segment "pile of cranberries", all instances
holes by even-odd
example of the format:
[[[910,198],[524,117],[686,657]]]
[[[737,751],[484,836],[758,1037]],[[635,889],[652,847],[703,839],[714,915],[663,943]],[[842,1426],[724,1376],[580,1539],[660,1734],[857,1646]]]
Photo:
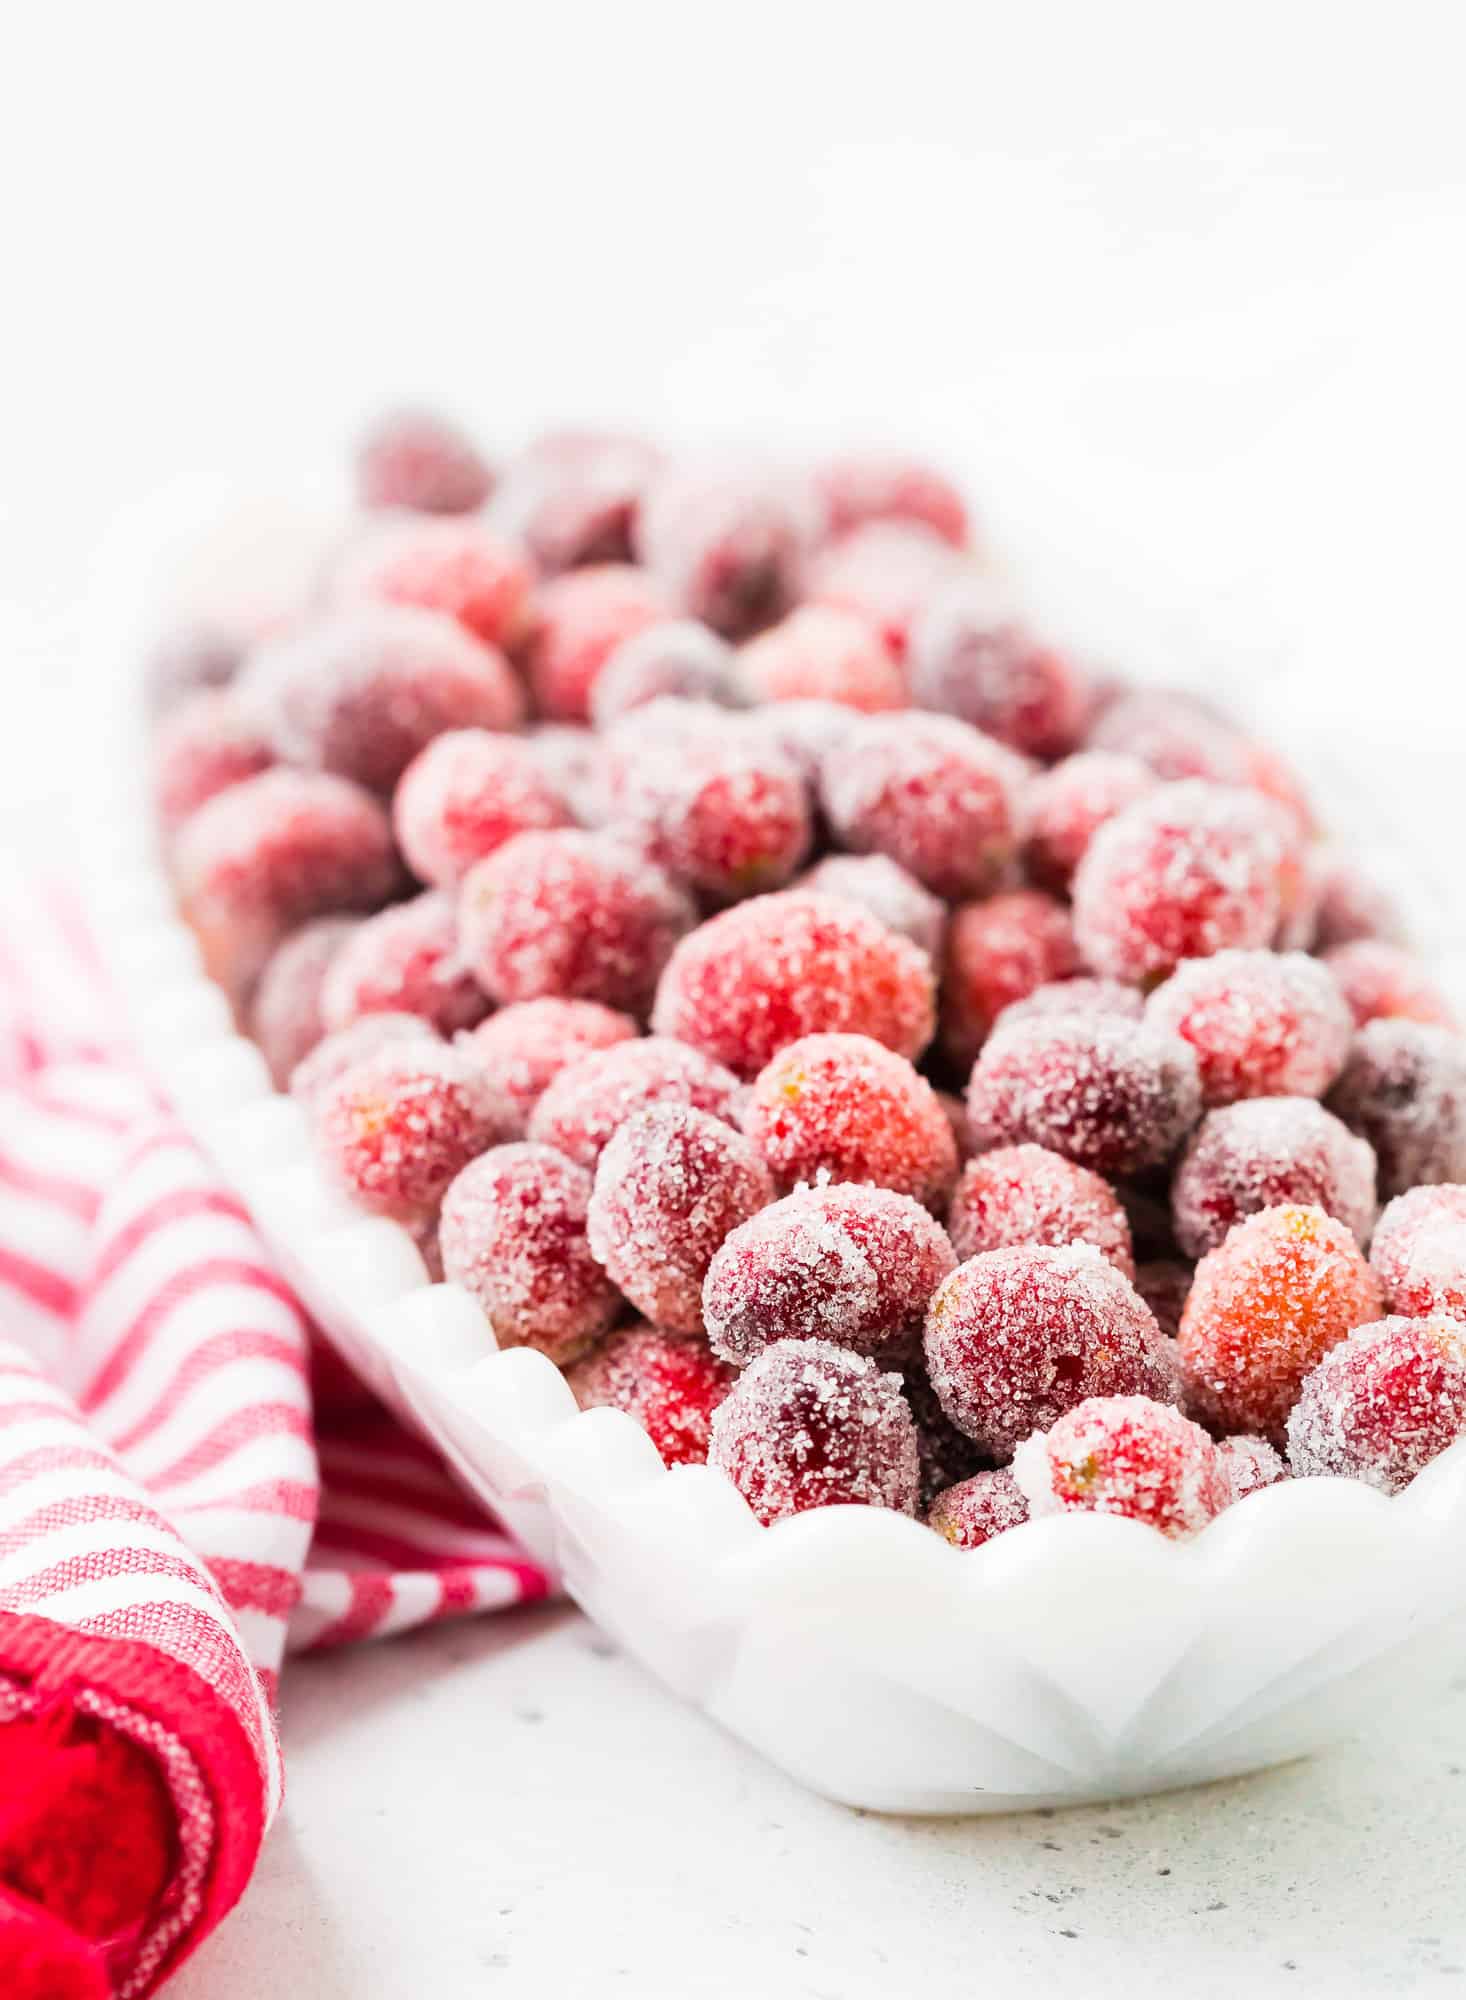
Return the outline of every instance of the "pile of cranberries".
[[[1107,1511],[1185,1536],[1258,1487],[1293,1475],[1346,1474],[1393,1494],[1466,1429],[1466,1047],[1447,1000],[1401,942],[1388,898],[1320,837],[1300,785],[1278,756],[1196,695],[1094,679],[1015,608],[995,579],[960,493],[924,462],[871,451],[800,468],[666,455],[639,437],[567,431],[496,465],[452,425],[416,412],[383,420],[357,456],[358,516],[302,608],[263,607],[254,629],[173,634],[155,668],[157,815],[179,901],[212,971],[309,1120],[323,1162],[363,1207],[407,1225],[434,1271],[478,1300],[500,1345],[531,1344],[563,1366],[580,1402],[634,1414],[668,1462],[718,1466],[764,1522],[827,1503],[863,1503],[917,1515],[965,1549],[1045,1512]]]

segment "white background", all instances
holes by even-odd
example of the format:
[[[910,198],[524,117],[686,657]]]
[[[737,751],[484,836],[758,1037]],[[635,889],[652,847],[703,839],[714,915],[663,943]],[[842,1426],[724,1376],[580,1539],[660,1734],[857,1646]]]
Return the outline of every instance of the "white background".
[[[543,420],[626,419],[677,436],[911,438],[965,472],[1040,601],[1140,665],[1234,680],[1296,735],[1343,751],[1453,902],[1462,742],[1466,140],[1460,12],[1451,6],[1086,4],[674,5],[48,6],[11,21],[0,58],[0,674],[0,832],[49,856],[75,781],[69,684],[91,571],[115,517],[162,488],[321,459],[384,397],[438,396],[507,444]],[[1447,1990],[1466,1950],[1457,1868],[1466,1826],[1462,1701],[1429,1716],[1384,1718],[1379,1742],[1276,1777],[1160,1805],[988,1826],[884,1824],[811,1803],[589,1644],[579,1623],[541,1616],[307,1667],[286,1684],[293,1804],[241,1916],[179,1986],[193,2000],[252,2000],[274,1983],[316,1996],[871,1995],[1057,1987],[1110,1994]]]

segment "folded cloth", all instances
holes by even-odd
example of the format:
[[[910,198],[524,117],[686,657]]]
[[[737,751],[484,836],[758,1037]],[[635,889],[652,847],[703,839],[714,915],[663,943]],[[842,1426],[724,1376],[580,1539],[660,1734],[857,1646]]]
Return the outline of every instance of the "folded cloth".
[[[283,1654],[397,1632],[436,1618],[519,1603],[544,1594],[547,1579],[451,1482],[428,1447],[399,1427],[320,1344],[237,1201],[133,1064],[87,939],[64,902],[49,895],[0,913],[0,1988],[6,2000],[92,2000],[149,1993],[202,1939],[242,1893],[283,1790],[274,1705]]]

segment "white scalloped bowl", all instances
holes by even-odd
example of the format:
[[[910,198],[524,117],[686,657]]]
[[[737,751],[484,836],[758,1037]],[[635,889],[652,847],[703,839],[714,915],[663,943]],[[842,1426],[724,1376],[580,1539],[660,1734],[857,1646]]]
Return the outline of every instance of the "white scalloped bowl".
[[[642,1428],[617,1411],[578,1412],[559,1370],[533,1350],[498,1351],[478,1306],[455,1287],[429,1284],[418,1250],[400,1227],[356,1212],[317,1170],[299,1108],[274,1091],[258,1051],[239,1035],[174,908],[151,832],[139,663],[168,607],[212,602],[239,578],[302,578],[330,535],[325,509],[270,501],[251,507],[214,495],[209,508],[173,499],[130,522],[100,583],[92,669],[97,766],[83,838],[86,880],[101,944],[150,1069],[247,1204],[288,1278],[346,1357],[385,1399],[432,1437],[456,1470],[592,1616],[669,1685],[815,1790],[877,1810],[986,1813],[1136,1795],[1287,1761],[1391,1712],[1457,1663],[1466,1615],[1466,1443],[1456,1445],[1393,1501],[1351,1481],[1290,1481],[1250,1496],[1186,1544],[1117,1518],[1072,1516],[1029,1523],[975,1552],[957,1552],[916,1522],[874,1509],[834,1507],[761,1529],[734,1488],[708,1467],[666,1470]]]

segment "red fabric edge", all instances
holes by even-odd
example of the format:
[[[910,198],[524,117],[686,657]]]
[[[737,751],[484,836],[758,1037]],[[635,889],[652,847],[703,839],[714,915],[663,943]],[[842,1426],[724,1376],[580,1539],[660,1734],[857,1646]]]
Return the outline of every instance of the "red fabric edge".
[[[265,1776],[241,1720],[228,1702],[199,1674],[147,1642],[88,1636],[47,1618],[0,1611],[0,1670],[38,1691],[62,1694],[82,1684],[150,1718],[176,1738],[190,1753],[214,1803],[216,1839],[204,1887],[204,1907],[197,1921],[158,1967],[155,1985],[172,1973],[235,1905],[251,1877],[264,1836]]]

